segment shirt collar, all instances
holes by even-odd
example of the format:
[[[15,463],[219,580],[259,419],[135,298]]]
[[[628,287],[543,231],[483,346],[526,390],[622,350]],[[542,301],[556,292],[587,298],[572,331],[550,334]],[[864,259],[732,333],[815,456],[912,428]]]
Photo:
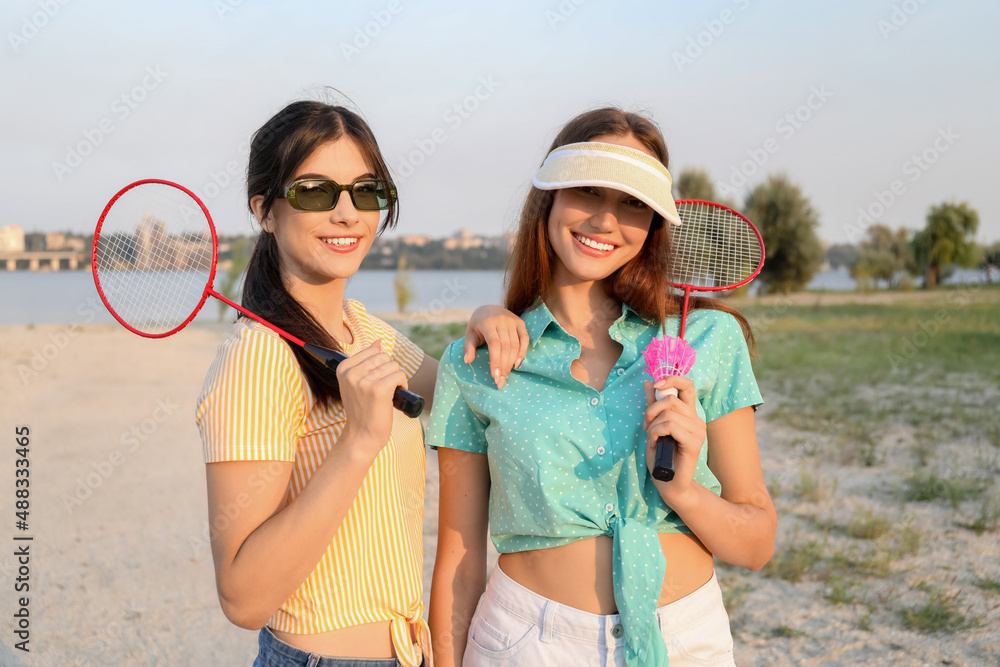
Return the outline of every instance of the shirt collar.
[[[544,302],[539,298],[531,308],[523,313],[521,317],[525,324],[529,336],[530,346],[534,346],[539,338],[543,335],[551,324],[564,331]],[[622,303],[622,316],[612,324],[609,329],[612,333],[616,331],[628,339],[634,341],[638,333],[650,325],[648,321],[644,319],[632,308],[628,304]]]

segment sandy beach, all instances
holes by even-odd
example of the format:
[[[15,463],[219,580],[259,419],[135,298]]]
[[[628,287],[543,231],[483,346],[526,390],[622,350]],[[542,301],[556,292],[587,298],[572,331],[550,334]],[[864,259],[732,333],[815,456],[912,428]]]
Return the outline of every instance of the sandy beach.
[[[164,340],[144,340],[115,325],[91,324],[79,326],[8,327],[0,330],[0,413],[7,453],[0,458],[0,507],[5,517],[7,547],[0,550],[0,609],[7,620],[0,631],[0,666],[40,665],[250,665],[256,652],[255,634],[232,626],[219,610],[208,541],[204,467],[199,436],[193,418],[195,401],[218,345],[229,333],[230,325],[194,326]],[[737,665],[943,664],[962,665],[996,664],[1000,661],[999,594],[967,585],[974,577],[998,579],[998,535],[954,529],[933,505],[909,512],[929,533],[919,554],[891,567],[904,571],[880,592],[906,601],[919,595],[918,582],[928,578],[962,587],[964,604],[979,623],[964,632],[941,635],[903,631],[890,615],[871,614],[867,631],[857,627],[858,610],[849,605],[829,606],[817,592],[829,583],[789,580],[720,569],[737,639]],[[786,515],[849,516],[851,507],[885,482],[873,468],[839,472],[834,464],[827,472],[839,478],[838,494],[805,499],[786,492],[776,500],[780,518],[778,542],[791,541]],[[769,416],[783,401],[770,398],[757,421],[766,478],[789,490],[800,476],[794,450],[796,434]],[[30,654],[16,649],[11,618],[19,606],[13,587],[18,573],[13,537],[30,535]],[[30,427],[30,512],[27,531],[14,528],[15,427]],[[429,589],[436,531],[436,457],[429,460],[425,544],[425,589]],[[438,321],[463,319],[466,312],[435,315]],[[880,504],[892,509],[894,496],[885,494]],[[886,457],[903,445],[888,443]],[[972,456],[961,465],[977,466]]]

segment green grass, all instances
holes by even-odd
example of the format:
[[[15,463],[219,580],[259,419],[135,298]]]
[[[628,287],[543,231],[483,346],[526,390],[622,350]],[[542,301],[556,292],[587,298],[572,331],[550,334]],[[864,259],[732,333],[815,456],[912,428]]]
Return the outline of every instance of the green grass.
[[[838,575],[834,575],[829,580],[822,596],[829,602],[833,604],[852,604],[856,599],[854,592],[860,585],[856,580],[845,578]]]
[[[806,636],[806,633],[795,628],[785,625],[780,625],[772,629],[771,636],[777,638],[787,638],[792,639]]]
[[[948,594],[936,589],[932,589],[926,604],[915,608],[899,610],[899,614],[905,628],[911,630],[922,633],[953,633],[969,627],[966,616],[959,611],[958,598],[959,592]]]
[[[977,577],[974,581],[974,585],[983,590],[1000,594],[1000,580],[995,579],[981,578]]]
[[[754,361],[754,371],[765,394],[773,390],[782,400],[768,418],[813,435],[808,441],[812,449],[828,461],[869,466],[881,465],[882,456],[875,445],[888,428],[901,424],[925,430],[926,442],[921,442],[914,453],[925,464],[937,443],[968,437],[1000,447],[1000,428],[995,421],[995,406],[983,397],[984,391],[1000,387],[1000,289],[941,292],[929,299],[905,300],[890,304],[855,303],[819,306],[741,304],[740,311],[758,325],[756,331],[761,358]],[[935,444],[933,429],[940,440]]]
[[[873,540],[877,539],[885,534],[890,530],[891,524],[890,520],[884,517],[876,516],[871,509],[865,510],[857,508],[853,513],[847,525],[846,531],[849,537],[868,540]]]
[[[936,473],[920,470],[911,474],[905,481],[906,487],[903,496],[904,500],[921,502],[939,500],[947,500],[952,506],[957,508],[959,504],[966,500],[979,497],[988,486],[988,481],[982,477],[963,475],[953,473],[947,476],[940,476]]]
[[[452,341],[463,336],[467,327],[466,323],[450,323],[446,324],[419,324],[413,325],[409,332],[408,337],[429,356],[439,360],[445,349]]]

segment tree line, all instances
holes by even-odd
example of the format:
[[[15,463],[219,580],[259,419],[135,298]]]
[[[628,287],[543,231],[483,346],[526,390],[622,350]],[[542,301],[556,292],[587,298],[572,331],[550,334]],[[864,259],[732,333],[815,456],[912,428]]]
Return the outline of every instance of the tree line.
[[[874,223],[866,227],[858,245],[838,244],[825,251],[816,231],[819,224],[818,215],[801,189],[784,174],[771,175],[748,193],[741,207],[730,201],[718,201],[714,185],[706,170],[688,168],[681,171],[677,180],[675,195],[680,199],[700,199],[722,203],[742,212],[758,227],[765,245],[766,261],[758,278],[761,293],[776,292],[787,293],[804,289],[826,260],[832,266],[847,266],[861,289],[877,286],[881,280],[890,288],[908,284],[915,278],[921,278],[924,289],[932,289],[957,266],[983,268],[989,281],[1000,264],[1000,241],[983,247],[973,240],[979,228],[979,214],[966,202],[943,202],[929,208],[924,229],[915,232],[904,227],[894,230],[883,224]]]

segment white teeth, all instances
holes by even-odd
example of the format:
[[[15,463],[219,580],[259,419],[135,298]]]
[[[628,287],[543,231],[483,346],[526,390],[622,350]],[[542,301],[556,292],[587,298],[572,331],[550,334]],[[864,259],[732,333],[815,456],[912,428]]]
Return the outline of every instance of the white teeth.
[[[327,238],[321,239],[326,243],[331,245],[346,246],[351,245],[358,241],[358,238],[344,237],[338,238]]]
[[[573,234],[573,236],[583,244],[596,249],[606,251],[614,249],[615,245],[600,243],[588,238]]]

